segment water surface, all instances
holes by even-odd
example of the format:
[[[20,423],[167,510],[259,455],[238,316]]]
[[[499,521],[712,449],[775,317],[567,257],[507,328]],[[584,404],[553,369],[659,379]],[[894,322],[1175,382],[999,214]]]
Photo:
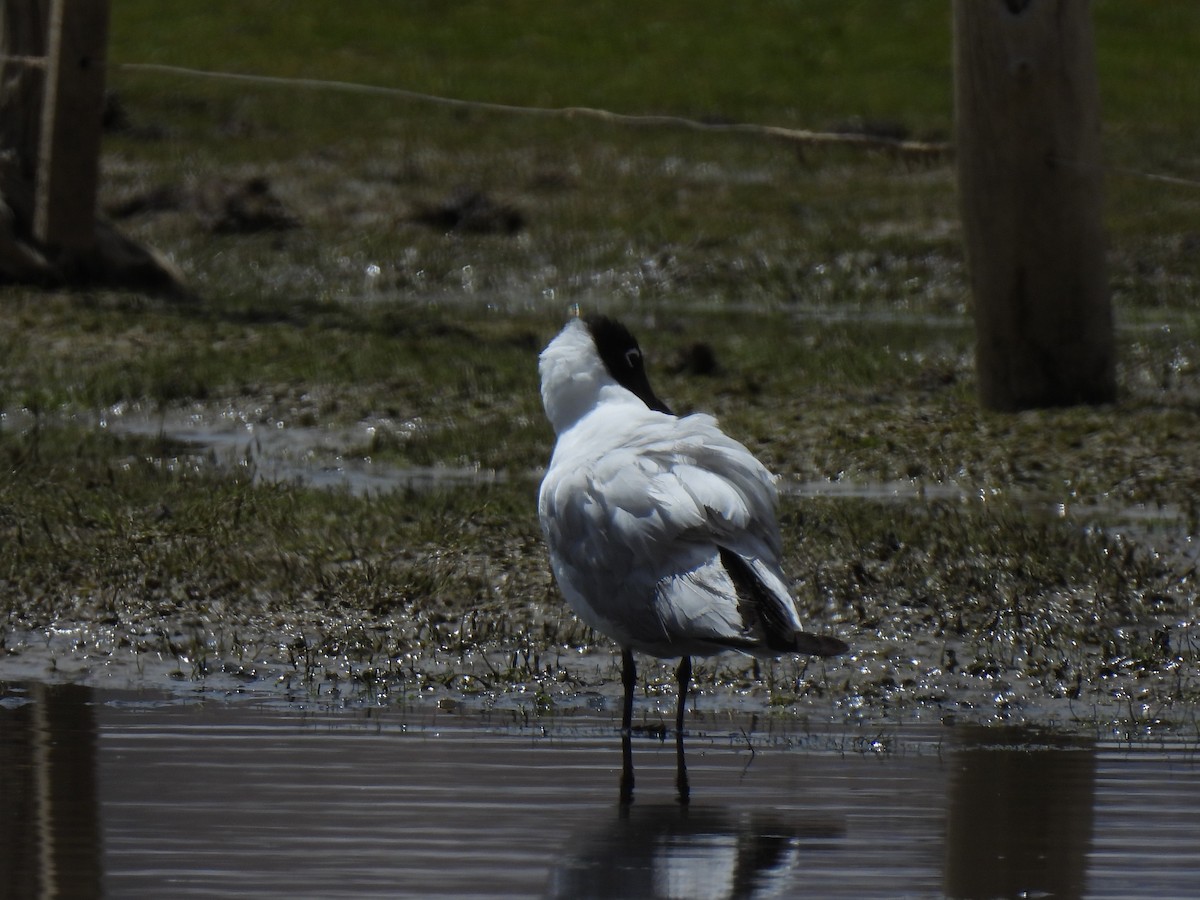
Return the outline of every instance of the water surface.
[[[697,714],[689,723],[690,806],[676,803],[673,742],[646,733],[635,737],[636,795],[627,810],[617,804],[619,739],[611,717],[526,717],[516,712],[401,710],[320,711],[256,700],[188,702],[139,694],[36,685],[0,687],[0,848],[7,897],[37,896],[58,889],[75,896],[144,897],[768,897],[1200,897],[1200,775],[1194,745],[1154,742],[1137,745],[962,726],[876,729],[807,728],[798,722]]]

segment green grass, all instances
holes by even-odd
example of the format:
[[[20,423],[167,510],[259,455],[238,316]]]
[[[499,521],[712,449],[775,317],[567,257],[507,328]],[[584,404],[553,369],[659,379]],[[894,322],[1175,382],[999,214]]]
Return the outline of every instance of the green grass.
[[[534,514],[532,484],[523,480],[422,494],[400,491],[371,498],[278,485],[260,485],[177,455],[181,448],[152,439],[118,440],[90,429],[0,434],[0,458],[14,477],[0,485],[0,527],[8,548],[0,573],[7,652],[15,661],[39,651],[18,636],[48,627],[75,634],[72,649],[90,659],[170,660],[181,677],[226,685],[231,677],[261,688],[274,677],[318,690],[335,680],[347,697],[374,701],[448,688],[503,703],[505,694],[538,683],[564,705],[598,676],[581,655],[597,640],[564,610],[550,582]],[[784,500],[788,569],[795,575],[802,616],[855,637],[855,661],[827,676],[786,663],[768,668],[767,681],[797,704],[832,694],[849,709],[913,708],[930,702],[964,714],[997,690],[1010,695],[1012,708],[983,708],[981,715],[1016,713],[1022,704],[1061,699],[1104,703],[1114,690],[1142,692],[1166,721],[1195,698],[1193,632],[1177,625],[1193,605],[1190,583],[1169,561],[1125,541],[1000,495],[977,501]],[[748,664],[724,659],[700,665],[698,680],[705,690],[762,691]],[[1166,671],[1180,675],[1164,685],[1157,680]]]
[[[919,123],[945,123],[949,112],[949,35],[947,10],[933,14],[921,3],[891,3],[883,41],[876,4],[869,2],[796,4],[776,1],[733,10],[721,3],[667,3],[646,7],[624,1],[554,7],[526,1],[502,3],[363,5],[352,11],[311,2],[217,2],[200,12],[181,2],[168,15],[161,4],[133,2],[114,12],[111,59],[116,62],[158,62],[220,70],[359,82],[482,101],[539,106],[600,106],[631,113],[663,113],[810,124],[856,115],[918,118]],[[899,78],[878,79],[880,71],[897,71]],[[686,79],[663,76],[686,71]]]
[[[714,295],[815,299],[803,275],[839,254],[883,251],[904,261],[945,257],[948,266],[959,262],[952,179],[947,167],[927,173],[848,151],[797,151],[762,140],[445,109],[416,101],[311,90],[222,83],[120,69],[121,63],[166,62],[217,70],[355,82],[483,101],[546,106],[593,105],[630,113],[665,113],[821,129],[856,118],[897,122],[915,135],[949,135],[952,125],[949,11],[917,2],[865,2],[770,3],[731,9],[725,4],[592,4],[531,10],[521,3],[409,4],[343,8],[311,2],[183,4],[126,3],[113,14],[112,80],[137,128],[108,142],[114,162],[106,189],[117,196],[162,181],[202,192],[234,171],[256,170],[277,177],[278,188],[306,222],[306,237],[203,241],[162,221],[145,233],[175,250],[203,290],[306,291],[315,272],[336,271],[340,260],[383,266],[381,285],[422,293],[457,289],[464,265],[474,267],[476,288],[510,300],[524,290],[577,299],[597,276],[667,252],[691,287]],[[1189,126],[1199,99],[1184,48],[1200,17],[1193,5],[1177,0],[1131,14],[1118,2],[1097,3],[1095,13],[1107,150],[1114,281],[1121,304],[1185,304],[1197,275],[1193,245],[1198,192],[1123,174],[1124,170],[1197,178]],[[413,206],[438,200],[465,185],[499,193],[529,213],[528,240],[451,245],[404,222]],[[362,281],[344,267],[325,289],[335,294],[358,290]],[[742,263],[734,278],[711,270],[711,257]],[[1179,273],[1186,282],[1145,278],[1146,271]],[[960,296],[938,299],[942,309],[963,304]],[[319,217],[303,213],[335,199]]]
[[[720,2],[639,4],[608,2],[550,7],[532,1],[358,5],[352,10],[308,0],[223,0],[204,5],[127,0],[113,14],[110,57],[113,63],[162,63],[223,71],[358,82],[473,100],[536,106],[597,106],[630,113],[668,113],[818,128],[856,116],[900,121],[916,132],[950,132],[952,83],[950,9],[915,0],[808,0],[804,4],[775,0],[734,8]],[[1094,3],[1095,32],[1107,123],[1113,133],[1164,131],[1189,142],[1186,124],[1200,99],[1188,56],[1200,14],[1187,0],[1168,0],[1142,10],[1114,0]],[[154,77],[165,96],[194,96],[195,86]],[[360,110],[353,104],[327,125],[329,136],[344,137],[337,126],[356,119]],[[295,104],[278,109],[276,114],[305,115]],[[328,120],[321,107],[308,126]],[[400,108],[395,118],[422,111]]]

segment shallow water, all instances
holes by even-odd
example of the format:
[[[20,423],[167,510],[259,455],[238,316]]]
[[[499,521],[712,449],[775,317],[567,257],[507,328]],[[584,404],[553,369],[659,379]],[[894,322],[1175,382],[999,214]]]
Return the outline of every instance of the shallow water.
[[[212,463],[232,470],[245,469],[257,482],[295,482],[318,488],[346,489],[356,494],[369,495],[401,489],[426,490],[456,485],[494,482],[504,477],[499,473],[477,467],[423,466],[393,466],[374,463],[370,458],[350,453],[347,448],[367,446],[378,427],[403,428],[394,422],[364,421],[348,428],[335,429],[300,426],[262,417],[261,411],[209,410],[200,405],[193,409],[151,414],[139,409],[108,415],[101,420],[101,426],[121,433],[162,438],[177,443],[178,456],[160,461],[169,468],[187,468]]]
[[[376,428],[403,429],[403,422],[365,420],[350,428],[332,429],[299,426],[262,418],[261,411],[213,410],[200,404],[191,410],[149,411],[136,407],[113,409],[101,416],[100,426],[128,434],[161,437],[178,445],[179,456],[159,461],[169,468],[185,468],[214,463],[232,470],[246,469],[256,481],[301,483],[312,487],[343,489],[366,496],[401,489],[425,490],[502,481],[506,474],[477,467],[393,466],[351,453],[348,448],[368,446]],[[1179,505],[1130,504],[1105,498],[1069,505],[1042,496],[1028,495],[1022,500],[1030,509],[1046,509],[1079,522],[1082,527],[1098,527],[1115,535],[1133,537],[1153,552],[1191,561],[1200,559],[1200,546],[1189,531],[1186,511]],[[912,503],[930,500],[987,500],[995,491],[948,482],[928,482],[920,480],[869,481],[846,479],[784,482],[781,489],[796,496]],[[538,476],[531,470],[527,475],[532,487]]]
[[[689,722],[688,757],[693,802],[686,809],[675,802],[673,742],[646,735],[635,737],[636,794],[631,808],[617,805],[618,736],[612,719],[576,717],[525,720],[517,713],[370,710],[329,712],[254,700],[198,702],[85,688],[0,685],[0,866],[9,896],[207,897],[487,897],[510,896],[617,897],[939,897],[943,896],[1184,897],[1200,895],[1200,769],[1194,744],[1122,744],[985,729],[808,730],[798,722],[694,716]]]

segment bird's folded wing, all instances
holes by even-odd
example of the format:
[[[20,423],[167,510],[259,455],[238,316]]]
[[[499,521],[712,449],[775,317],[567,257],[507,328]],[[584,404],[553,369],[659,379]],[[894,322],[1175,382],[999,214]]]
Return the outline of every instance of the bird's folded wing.
[[[738,535],[748,535],[772,554],[779,555],[779,541],[775,515],[776,491],[772,477],[745,447],[720,432],[711,417],[698,415],[671,422],[672,427],[645,430],[634,439],[575,470],[560,473],[545,484],[542,499],[543,521],[551,521],[558,535],[547,533],[553,545],[585,536],[606,546],[603,556],[614,564],[627,554],[649,560],[661,555],[665,546],[682,539],[738,542]]]

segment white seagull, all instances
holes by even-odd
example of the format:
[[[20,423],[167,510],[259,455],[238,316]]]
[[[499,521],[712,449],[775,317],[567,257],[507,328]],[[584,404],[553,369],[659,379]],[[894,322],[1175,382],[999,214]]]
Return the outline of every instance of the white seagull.
[[[676,724],[680,800],[688,800],[682,737],[692,658],[731,650],[765,658],[795,653],[832,657],[849,649],[840,639],[804,632],[780,564],[781,544],[776,515],[777,493],[774,477],[745,446],[723,433],[710,415],[675,416],[650,388],[638,342],[623,325],[607,317],[573,318],[539,355],[541,399],[557,439],[539,494],[539,515],[556,581],[572,609],[584,622],[615,640],[622,650],[624,692],[622,802],[632,798],[632,767],[629,741],[636,674],[633,651],[661,658],[682,658],[677,671],[679,690]]]

